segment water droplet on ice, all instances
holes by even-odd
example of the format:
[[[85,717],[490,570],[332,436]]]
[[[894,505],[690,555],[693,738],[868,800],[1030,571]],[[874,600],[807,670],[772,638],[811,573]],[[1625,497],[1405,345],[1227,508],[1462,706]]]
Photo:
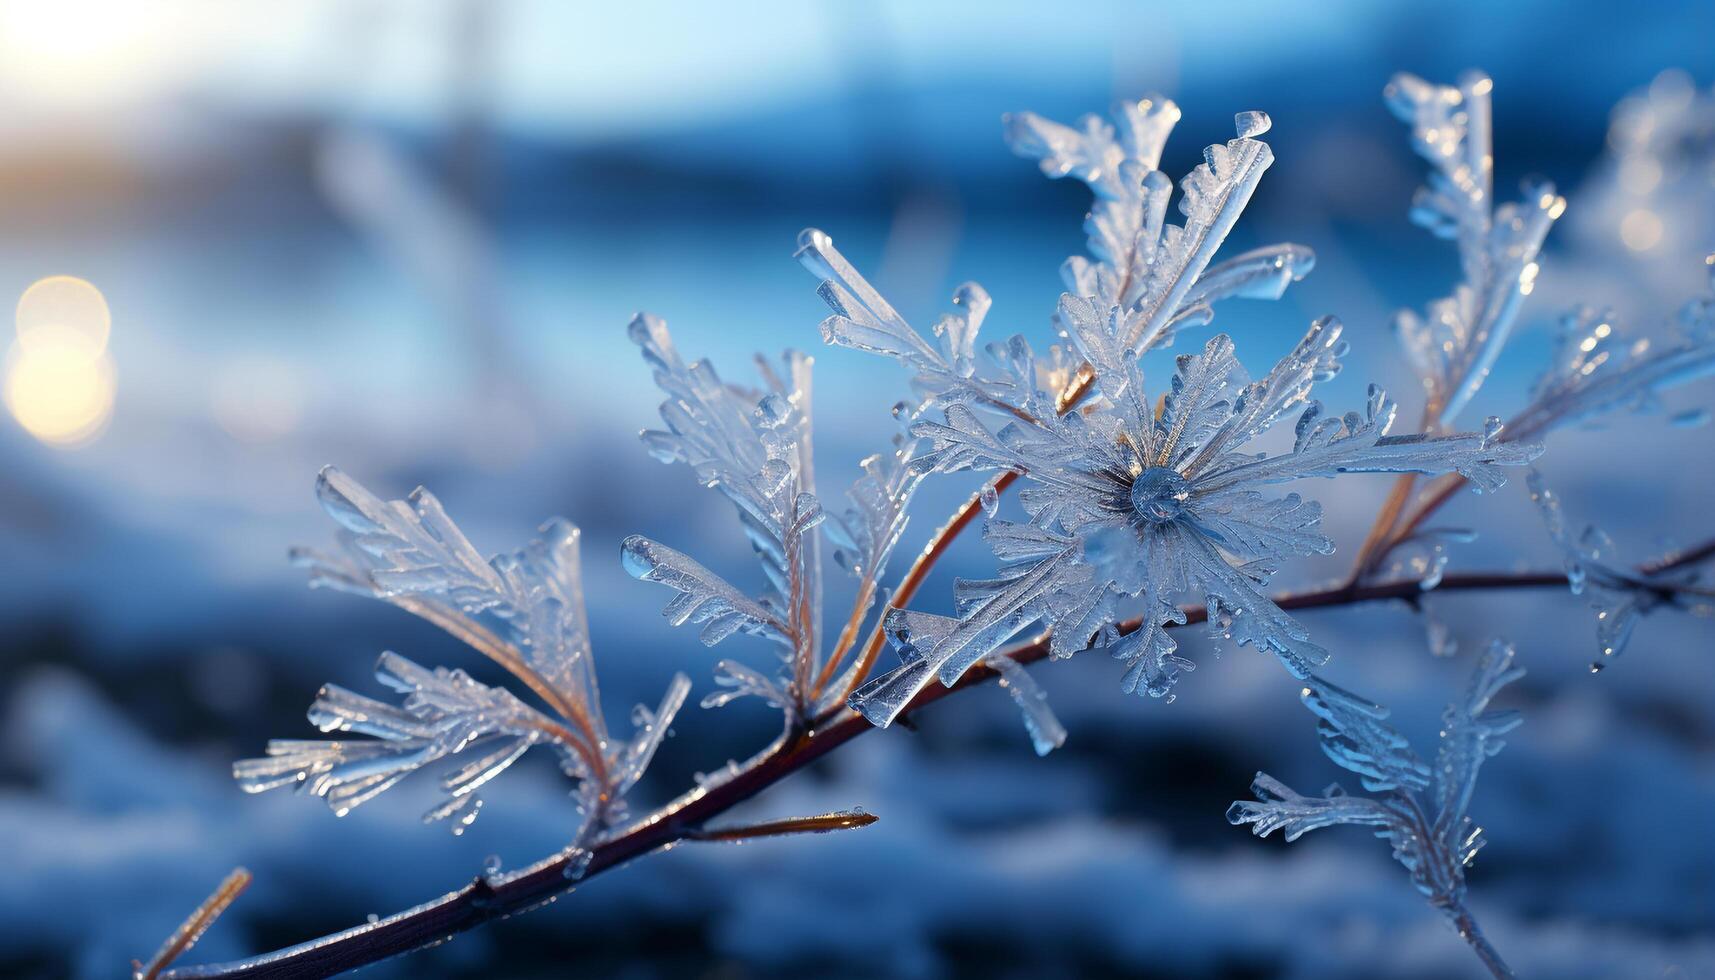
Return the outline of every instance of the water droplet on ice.
[[[998,511],[999,503],[999,494],[993,483],[983,485],[979,493],[980,504],[986,516],[994,517]]]
[[[1601,672],[1605,667],[1604,663],[1596,662],[1592,662],[1590,666],[1590,670],[1592,674]]]
[[[484,859],[482,866],[484,875],[491,877],[496,875],[501,871],[502,865],[502,861],[499,855],[491,854]]]
[[[1235,126],[1239,138],[1252,138],[1264,134],[1271,128],[1272,122],[1266,112],[1252,110],[1239,113],[1235,115]]]
[[[366,920],[369,924],[374,924],[380,922],[380,916],[376,913],[367,913]]]

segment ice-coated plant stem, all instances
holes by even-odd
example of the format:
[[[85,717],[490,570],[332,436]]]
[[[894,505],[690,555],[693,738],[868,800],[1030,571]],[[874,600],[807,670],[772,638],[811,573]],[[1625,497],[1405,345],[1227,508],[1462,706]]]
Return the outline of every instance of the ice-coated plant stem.
[[[580,857],[566,851],[503,877],[478,876],[464,888],[375,922],[241,961],[175,969],[161,974],[162,980],[212,980],[216,978],[274,978],[298,980],[331,976],[443,941],[453,935],[551,901],[579,883],[636,858],[686,840],[698,828],[873,728],[867,720],[846,710],[821,727],[786,738],[728,779],[711,787],[696,789],[595,845],[581,874],[568,874]],[[1365,602],[1410,599],[1422,593],[1416,580],[1338,587],[1284,595],[1274,601],[1284,610],[1340,607]],[[1447,575],[1435,591],[1478,591],[1515,588],[1566,587],[1566,575],[1557,572],[1495,573]],[[929,685],[913,701],[905,713],[921,710],[955,693],[998,678],[996,669],[979,665],[950,686]],[[1007,651],[1013,661],[1029,664],[1048,657],[1048,640],[1041,638]],[[1503,963],[1474,927],[1461,930],[1492,970]],[[1186,606],[1186,626],[1206,622],[1206,608]],[[1135,620],[1121,625],[1129,632],[1139,625]],[[1715,547],[1714,541],[1686,553]]]
[[[1513,980],[1516,976],[1484,934],[1474,918],[1461,903],[1446,909],[1458,933],[1472,948],[1484,965],[1497,980]]]

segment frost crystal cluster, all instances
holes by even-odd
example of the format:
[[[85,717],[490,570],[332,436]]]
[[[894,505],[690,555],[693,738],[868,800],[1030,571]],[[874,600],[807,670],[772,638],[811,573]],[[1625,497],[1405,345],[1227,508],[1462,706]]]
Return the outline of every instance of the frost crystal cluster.
[[[677,593],[663,611],[674,624],[702,624],[701,641],[711,647],[737,632],[759,635],[777,646],[779,668],[768,673],[729,659],[717,664],[719,690],[704,699],[704,707],[721,706],[741,696],[758,696],[785,712],[789,725],[808,723],[839,706],[867,663],[852,654],[861,626],[879,594],[881,576],[906,525],[906,507],[924,473],[907,465],[911,448],[902,437],[889,451],[863,460],[863,474],[847,492],[848,509],[828,521],[816,492],[811,441],[811,357],[787,350],[778,371],[764,358],[757,361],[765,388],[756,391],[724,384],[706,360],[686,364],[677,352],[662,320],[639,314],[629,329],[667,398],[659,410],[667,430],[643,432],[644,441],[659,460],[689,464],[701,484],[718,490],[734,503],[742,527],[761,564],[766,587],[752,596],[682,553],[637,534],[624,541],[625,569],[638,578],[666,586]],[[849,620],[828,652],[822,643],[822,532],[833,542],[835,560],[859,581]]]
[[[1480,657],[1464,697],[1448,705],[1443,715],[1439,749],[1432,769],[1418,757],[1405,737],[1387,722],[1387,709],[1315,677],[1302,690],[1302,702],[1319,719],[1318,734],[1323,752],[1339,766],[1357,775],[1368,796],[1350,796],[1335,782],[1316,797],[1302,795],[1265,773],[1258,773],[1252,788],[1256,800],[1234,802],[1226,816],[1233,825],[1250,824],[1257,837],[1281,830],[1289,842],[1312,830],[1339,825],[1371,826],[1391,844],[1394,857],[1405,867],[1417,889],[1467,931],[1476,931],[1463,907],[1466,869],[1484,844],[1483,833],[1467,813],[1482,764],[1505,747],[1501,737],[1522,723],[1517,711],[1490,710],[1490,702],[1506,685],[1523,676],[1509,644],[1496,642]]]
[[[1451,296],[1432,303],[1423,317],[1406,311],[1397,317],[1396,328],[1421,378],[1426,393],[1425,424],[1438,427],[1449,424],[1482,385],[1512,329],[1520,300],[1531,292],[1539,269],[1536,257],[1550,226],[1567,207],[1550,183],[1528,183],[1518,204],[1495,205],[1491,127],[1491,80],[1480,72],[1469,72],[1454,87],[1432,84],[1409,74],[1399,74],[1388,85],[1384,95],[1392,111],[1411,126],[1413,147],[1436,168],[1427,187],[1420,189],[1413,202],[1412,219],[1439,236],[1457,241],[1464,279]]]
[[[899,431],[836,502],[818,489],[812,441],[812,358],[795,350],[757,359],[754,384],[733,383],[706,361],[684,359],[660,318],[639,313],[628,329],[661,393],[660,428],[641,434],[648,451],[729,500],[761,574],[733,578],[642,534],[625,539],[620,560],[631,576],[666,588],[665,618],[698,628],[701,643],[763,650],[718,661],[705,708],[755,696],[781,711],[785,730],[771,746],[627,827],[625,797],[650,763],[691,686],[678,674],[655,710],[638,707],[629,737],[610,734],[602,709],[583,602],[577,528],[554,519],[525,547],[484,559],[426,490],[388,502],[331,467],[316,483],[322,505],[344,529],[340,551],[298,553],[317,584],[381,599],[436,624],[511,674],[519,691],[383,653],[376,676],[401,699],[386,701],[327,685],[308,714],[329,739],[277,741],[233,769],[245,791],[293,786],[343,813],[443,759],[442,800],[426,816],[462,831],[482,806],[477,792],[535,745],[549,748],[570,780],[582,819],[562,860],[573,878],[685,840],[726,840],[867,826],[875,817],[852,811],[713,830],[703,824],[866,728],[888,725],[960,683],[994,677],[1019,706],[1035,750],[1047,754],[1067,737],[1025,664],[1098,648],[1123,663],[1122,690],[1168,700],[1191,663],[1170,630],[1204,620],[1217,636],[1276,657],[1300,686],[1328,757],[1357,776],[1367,795],[1302,795],[1263,773],[1227,817],[1263,836],[1347,824],[1371,826],[1497,977],[1511,975],[1464,907],[1466,869],[1484,841],[1468,812],[1479,770],[1520,718],[1490,704],[1520,674],[1512,647],[1497,642],[1478,657],[1468,692],[1448,707],[1433,765],[1387,722],[1388,712],[1323,678],[1330,654],[1286,608],[1403,598],[1422,609],[1426,593],[1451,586],[1450,548],[1475,532],[1425,524],[1462,487],[1488,494],[1540,455],[1549,433],[1621,410],[1656,408],[1665,389],[1715,373],[1715,294],[1694,300],[1664,337],[1633,336],[1608,313],[1580,308],[1565,317],[1554,356],[1513,417],[1458,427],[1498,358],[1536,281],[1544,238],[1567,204],[1548,184],[1527,184],[1519,201],[1495,203],[1489,78],[1473,72],[1451,87],[1397,75],[1385,94],[1432,173],[1412,206],[1414,220],[1457,244],[1462,274],[1449,295],[1395,321],[1425,398],[1416,431],[1393,432],[1400,406],[1374,384],[1359,410],[1326,412],[1312,392],[1339,371],[1348,347],[1339,320],[1322,316],[1265,371],[1247,370],[1231,338],[1218,333],[1168,362],[1148,357],[1210,321],[1227,298],[1275,299],[1314,268],[1309,248],[1281,243],[1216,260],[1273,159],[1264,112],[1238,113],[1235,138],[1212,146],[1177,187],[1158,167],[1179,108],[1154,95],[1066,126],[1026,112],[1005,118],[1006,142],[1052,178],[1073,177],[1090,187],[1086,254],[1066,259],[1048,343],[978,339],[992,303],[980,285],[964,283],[927,331],[914,328],[818,229],[801,233],[795,258],[820,281],[826,343],[890,357],[907,369],[909,397],[891,408]],[[1623,648],[1641,616],[1662,605],[1715,614],[1707,573],[1715,542],[1627,568],[1600,531],[1568,536],[1558,502],[1533,472],[1529,487],[1566,562],[1568,584],[1596,605],[1599,666]],[[1287,601],[1266,590],[1292,560],[1334,552],[1319,503],[1283,484],[1360,473],[1400,473],[1346,581]],[[374,927],[438,934],[541,903],[540,867],[398,915]],[[969,471],[992,475],[890,588],[884,579],[924,480]],[[933,563],[977,513],[996,568],[988,578],[956,581],[949,616],[907,607]],[[825,620],[824,561],[831,558],[856,584],[846,615]],[[1465,574],[1462,588],[1559,584],[1559,573]],[[1446,627],[1429,621],[1435,652],[1455,651]],[[1263,449],[1266,433],[1290,425],[1291,444]],[[1017,511],[1001,516],[1001,493],[1017,482]],[[392,931],[367,960],[406,947]],[[1047,632],[1020,647],[1006,644],[1034,626]],[[284,966],[319,945],[272,954]],[[363,944],[360,929],[321,944]],[[890,645],[899,663],[877,666]]]
[[[910,432],[929,446],[909,464],[922,471],[1001,470],[1022,474],[1027,485],[1019,497],[1029,521],[988,520],[983,533],[1001,563],[994,579],[959,582],[956,618],[893,611],[886,626],[903,664],[857,690],[851,705],[877,724],[889,724],[936,678],[948,686],[1034,622],[1050,627],[1053,656],[1066,657],[1095,643],[1126,664],[1125,689],[1163,697],[1191,662],[1178,655],[1166,626],[1186,621],[1178,603],[1184,595],[1204,600],[1218,634],[1273,654],[1300,679],[1329,658],[1304,626],[1277,607],[1262,590],[1288,559],[1334,550],[1319,530],[1321,506],[1296,494],[1270,495],[1276,483],[1360,472],[1458,473],[1480,491],[1503,485],[1502,467],[1529,462],[1540,446],[1499,440],[1499,419],[1472,433],[1390,435],[1397,405],[1373,385],[1363,411],[1328,416],[1310,396],[1314,385],[1335,375],[1346,348],[1338,321],[1324,317],[1269,371],[1253,381],[1226,335],[1210,338],[1200,354],[1181,355],[1158,408],[1145,388],[1139,358],[1187,326],[1209,322],[1212,303],[1232,295],[1275,296],[1312,266],[1309,250],[1289,244],[1263,248],[1213,266],[1212,259],[1272,160],[1264,113],[1240,113],[1235,140],[1205,149],[1205,161],[1182,182],[1178,205],[1183,225],[1165,221],[1173,185],[1155,166],[1178,109],[1164,99],[1119,105],[1112,128],[1089,116],[1075,129],[1025,114],[1007,121],[1014,151],[1040,160],[1045,174],[1078,176],[1098,200],[1087,222],[1094,261],[1076,256],[1062,267],[1066,286],[1053,321],[1083,364],[1065,391],[1045,391],[1029,344],[1019,336],[987,349],[995,370],[986,374],[972,352],[976,325],[969,320],[938,323],[935,334],[959,339],[945,358],[889,307],[819,231],[803,235],[801,259],[825,278],[820,292],[835,312],[821,327],[828,342],[892,356],[910,367],[925,402]],[[1253,451],[1252,443],[1282,418],[1296,414],[1292,449],[1273,455]],[[1124,608],[1141,611],[1141,628],[1123,633]],[[965,285],[956,300],[984,293]]]
[[[312,584],[382,599],[432,622],[499,664],[553,710],[545,713],[511,692],[476,681],[462,670],[428,669],[392,652],[381,655],[377,679],[405,698],[397,706],[327,684],[309,710],[309,720],[321,730],[343,736],[326,740],[273,740],[264,758],[241,760],[233,768],[241,787],[251,793],[287,786],[324,798],[339,816],[382,793],[416,770],[452,756],[465,761],[440,779],[446,799],[425,814],[425,821],[449,820],[456,834],[474,821],[483,803],[476,791],[536,745],[549,747],[575,786],[576,799],[585,819],[577,843],[624,817],[623,796],[647,768],[691,686],[684,675],[675,675],[658,709],[635,712],[636,732],[629,740],[611,739],[601,710],[585,612],[577,528],[558,518],[542,526],[541,537],[516,550],[484,560],[429,492],[419,487],[407,500],[384,501],[332,466],[320,474],[316,490],[324,508],[345,530],[339,553],[298,552],[297,559],[311,569]]]

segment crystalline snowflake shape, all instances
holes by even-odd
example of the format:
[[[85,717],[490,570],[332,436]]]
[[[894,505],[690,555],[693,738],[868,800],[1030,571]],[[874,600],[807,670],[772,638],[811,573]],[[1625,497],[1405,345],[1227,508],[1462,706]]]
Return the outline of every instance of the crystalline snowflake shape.
[[[1029,346],[1019,337],[987,350],[999,371],[982,374],[974,357],[974,330],[959,333],[960,370],[911,328],[834,248],[828,236],[811,230],[801,237],[800,260],[825,278],[820,291],[835,312],[822,326],[828,342],[893,356],[911,368],[944,421],[920,420],[910,431],[930,444],[911,464],[926,471],[1005,470],[1023,474],[1026,523],[990,519],[983,533],[1003,565],[996,579],[957,583],[956,618],[892,611],[886,625],[903,664],[859,689],[850,704],[876,724],[888,724],[935,678],[949,685],[1033,622],[1052,627],[1051,653],[1064,658],[1094,642],[1128,664],[1124,689],[1163,697],[1190,662],[1179,656],[1165,626],[1186,620],[1177,599],[1190,593],[1208,602],[1211,622],[1225,637],[1275,653],[1295,676],[1305,676],[1328,655],[1261,591],[1284,559],[1333,550],[1319,530],[1320,506],[1295,494],[1269,498],[1262,488],[1306,477],[1361,472],[1461,473],[1481,492],[1502,485],[1501,467],[1529,462],[1541,447],[1499,441],[1500,423],[1492,418],[1482,433],[1392,436],[1395,404],[1372,386],[1365,412],[1329,418],[1308,397],[1313,385],[1334,375],[1345,350],[1338,321],[1321,319],[1270,373],[1252,382],[1225,335],[1211,339],[1200,354],[1183,356],[1158,412],[1144,393],[1138,355],[1188,322],[1205,322],[1211,301],[1228,295],[1276,295],[1309,261],[1297,246],[1280,246],[1212,268],[1208,264],[1272,156],[1256,137],[1268,128],[1262,113],[1240,113],[1237,139],[1206,149],[1205,160],[1182,184],[1183,227],[1162,223],[1170,184],[1151,168],[1166,127],[1122,107],[1120,136],[1087,120],[1081,132],[1027,117],[1011,122],[1015,148],[1042,159],[1045,172],[1080,175],[1099,195],[1089,223],[1098,264],[1076,258],[1067,264],[1067,283],[1090,294],[1065,293],[1054,320],[1085,363],[1078,383],[1101,397],[1082,401],[1042,390]],[[1246,448],[1287,413],[1299,411],[1293,449],[1272,457]],[[1118,629],[1123,607],[1141,603],[1142,627],[1126,634]],[[1000,412],[1005,425],[994,430],[977,412]]]
[[[247,793],[289,786],[326,800],[339,816],[385,791],[418,769],[448,758],[468,759],[440,781],[446,798],[427,813],[424,821],[446,821],[460,834],[483,806],[476,791],[536,745],[551,748],[570,779],[584,820],[577,845],[624,817],[623,797],[645,771],[690,688],[687,677],[676,674],[657,710],[639,706],[632,717],[638,731],[629,739],[611,739],[601,710],[584,607],[577,528],[558,518],[542,526],[542,536],[520,549],[484,560],[429,492],[420,488],[407,500],[383,501],[332,466],[318,477],[317,494],[324,507],[348,532],[337,555],[300,550],[295,558],[312,570],[312,584],[382,599],[434,623],[494,661],[522,681],[549,710],[544,711],[509,691],[478,682],[461,670],[426,669],[395,653],[383,653],[376,671],[381,683],[406,696],[395,706],[328,684],[311,707],[308,718],[322,731],[347,736],[329,740],[273,740],[265,757],[235,762],[234,775]]]
[[[1370,796],[1349,796],[1335,783],[1315,797],[1302,795],[1265,773],[1258,773],[1251,789],[1257,799],[1234,802],[1226,814],[1230,824],[1249,825],[1259,838],[1281,829],[1289,842],[1312,830],[1339,825],[1370,826],[1391,843],[1394,857],[1406,868],[1418,890],[1449,916],[1462,916],[1466,870],[1486,841],[1467,812],[1482,764],[1504,748],[1502,737],[1522,723],[1517,711],[1492,710],[1489,703],[1505,686],[1523,676],[1510,645],[1495,641],[1480,658],[1463,699],[1449,704],[1443,716],[1440,745],[1433,770],[1422,762],[1403,735],[1387,723],[1388,710],[1316,677],[1304,686],[1301,700],[1319,720],[1318,733],[1324,753],[1339,766],[1357,775]]]

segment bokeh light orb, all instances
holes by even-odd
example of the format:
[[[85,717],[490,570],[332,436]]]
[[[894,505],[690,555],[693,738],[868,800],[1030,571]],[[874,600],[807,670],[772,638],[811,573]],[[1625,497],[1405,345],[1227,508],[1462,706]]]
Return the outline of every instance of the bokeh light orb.
[[[26,289],[18,302],[15,318],[18,340],[26,348],[83,345],[93,357],[105,351],[111,328],[111,312],[100,290],[85,280],[70,275],[57,275],[39,280]]]
[[[111,357],[104,353],[92,355],[78,340],[42,338],[27,347],[22,341],[13,344],[7,356],[4,371],[4,399],[9,410],[23,428],[42,443],[67,448],[86,444],[101,433],[112,415],[116,390],[115,366]]]

